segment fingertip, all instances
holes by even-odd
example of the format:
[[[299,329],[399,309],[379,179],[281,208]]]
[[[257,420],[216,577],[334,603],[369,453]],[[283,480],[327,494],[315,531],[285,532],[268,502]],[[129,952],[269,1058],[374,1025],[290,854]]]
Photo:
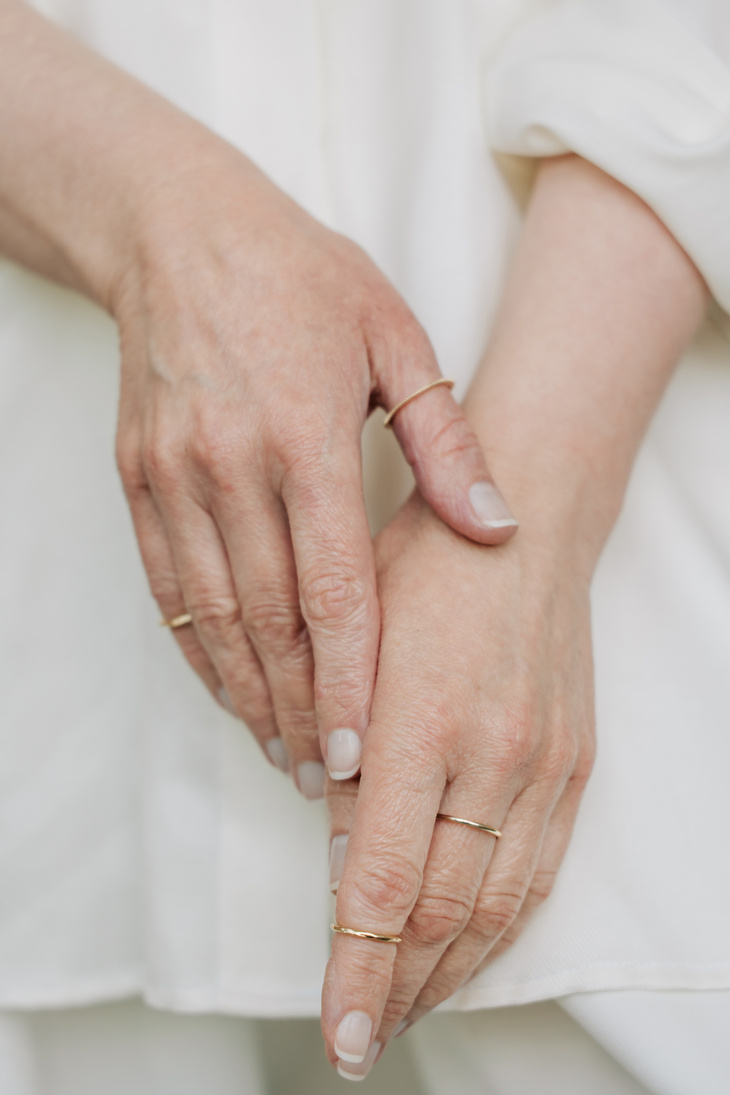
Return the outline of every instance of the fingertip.
[[[287,750],[281,737],[274,737],[265,742],[265,749],[272,764],[285,774],[290,771],[290,765]]]
[[[328,774],[332,780],[339,781],[351,778],[359,771],[362,751],[362,740],[355,730],[348,728],[340,728],[328,733],[326,747],[326,755]]]
[[[468,492],[469,501],[474,515],[481,526],[487,531],[501,534],[506,531],[508,535],[513,535],[518,523],[497,487],[488,480],[479,480],[470,486]]]

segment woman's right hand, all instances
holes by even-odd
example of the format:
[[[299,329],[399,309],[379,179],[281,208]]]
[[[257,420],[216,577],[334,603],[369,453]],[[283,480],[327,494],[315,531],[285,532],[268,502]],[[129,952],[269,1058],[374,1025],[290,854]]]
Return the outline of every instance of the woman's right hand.
[[[323,793],[325,757],[334,778],[346,778],[357,770],[370,707],[379,641],[379,617],[371,542],[362,495],[360,436],[368,411],[378,404],[387,408],[440,375],[429,341],[402,299],[357,246],[314,221],[234,149],[206,134],[189,168],[152,193],[137,214],[133,257],[114,287],[111,303],[121,334],[122,384],[117,449],[118,461],[150,585],[166,620],[190,612],[193,625],[174,630],[185,656],[213,693],[245,720],[276,765],[293,769],[299,789],[310,799]],[[448,389],[442,385],[402,409],[393,424],[425,498],[448,525],[481,544],[500,543],[516,528],[490,480],[480,446]]]

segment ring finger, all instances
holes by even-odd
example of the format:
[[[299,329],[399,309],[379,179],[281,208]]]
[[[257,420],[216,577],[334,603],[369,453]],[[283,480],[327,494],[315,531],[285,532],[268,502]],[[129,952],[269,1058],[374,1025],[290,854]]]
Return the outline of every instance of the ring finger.
[[[454,993],[473,973],[495,942],[508,930],[519,914],[530,888],[549,822],[555,806],[555,795],[538,784],[534,784],[516,799],[504,822],[503,834],[484,878],[468,924],[450,946],[421,988],[408,1012],[409,1024],[420,1018]]]

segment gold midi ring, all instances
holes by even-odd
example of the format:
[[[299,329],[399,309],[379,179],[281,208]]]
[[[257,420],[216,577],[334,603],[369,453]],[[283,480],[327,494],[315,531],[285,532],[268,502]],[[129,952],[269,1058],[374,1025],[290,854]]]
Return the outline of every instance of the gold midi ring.
[[[396,944],[401,942],[401,937],[396,935],[385,935],[348,928],[334,923],[330,925],[331,930],[341,934],[354,936],[365,939],[379,942]]]
[[[159,626],[174,629],[182,627],[192,623],[192,614],[186,613],[168,620],[162,619]]]
[[[501,831],[483,824],[465,819],[441,813],[437,813],[436,817],[439,819],[456,823],[471,827],[487,833],[498,839],[502,836]]]
[[[439,386],[446,386],[452,389],[455,383],[455,380],[442,377],[420,388],[402,400],[386,414],[383,424],[384,428],[390,428],[392,420],[399,411],[407,404],[419,396]]]

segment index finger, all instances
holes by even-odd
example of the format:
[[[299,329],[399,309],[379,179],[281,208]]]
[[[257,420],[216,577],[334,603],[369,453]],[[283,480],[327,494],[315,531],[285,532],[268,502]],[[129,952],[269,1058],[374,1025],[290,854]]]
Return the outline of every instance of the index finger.
[[[383,936],[399,937],[417,900],[433,835],[434,824],[446,783],[446,767],[417,749],[410,750],[410,743],[418,740],[418,726],[396,737],[410,752],[399,758],[394,749],[388,749],[387,757],[378,749],[366,750],[354,819],[348,842],[347,857],[337,892],[336,922],[339,926]],[[396,945],[353,936],[335,934],[324,986],[322,1026],[331,1060],[360,1062],[368,1050],[388,998],[396,955]]]
[[[369,718],[376,670],[380,625],[373,550],[365,509],[359,448],[332,454],[325,471],[321,465],[311,472],[304,468],[295,469],[281,489],[290,525],[299,586],[301,611],[308,628],[314,655],[314,680],[315,702],[322,752],[332,779],[347,779],[359,770],[363,739]]]

